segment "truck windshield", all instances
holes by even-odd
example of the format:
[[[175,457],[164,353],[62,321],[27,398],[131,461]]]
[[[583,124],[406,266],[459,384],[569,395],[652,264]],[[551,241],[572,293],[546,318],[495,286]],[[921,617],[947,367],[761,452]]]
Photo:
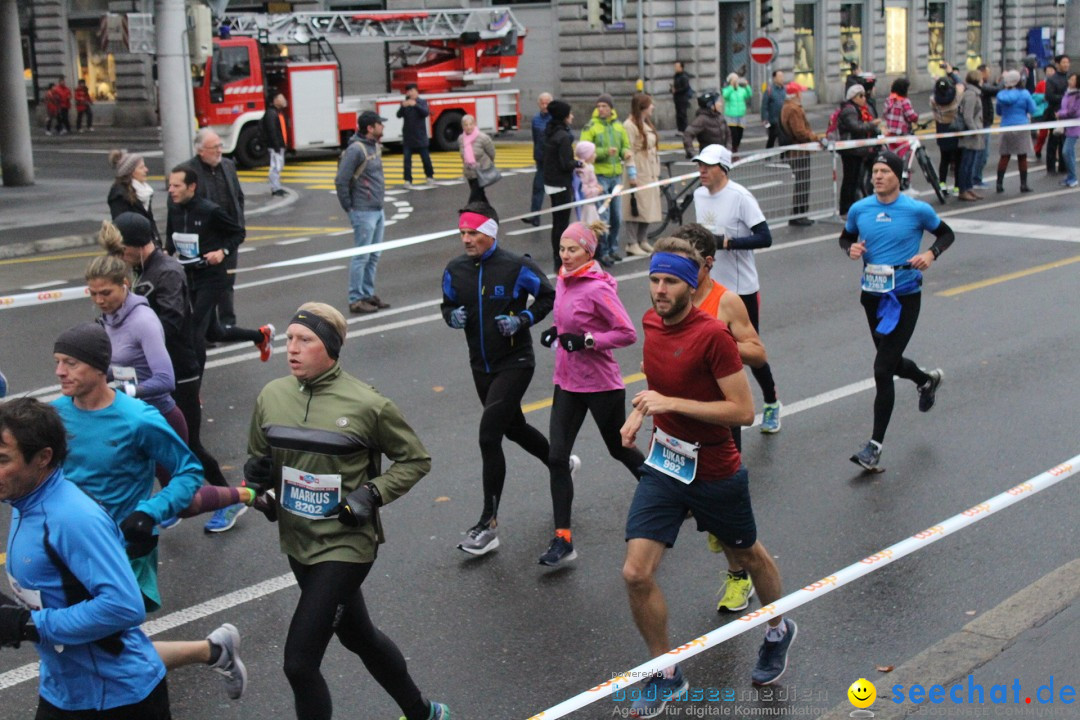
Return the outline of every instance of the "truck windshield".
[[[247,47],[243,46],[235,47],[215,47],[213,55],[211,84],[219,86],[249,78],[251,74],[251,66]]]

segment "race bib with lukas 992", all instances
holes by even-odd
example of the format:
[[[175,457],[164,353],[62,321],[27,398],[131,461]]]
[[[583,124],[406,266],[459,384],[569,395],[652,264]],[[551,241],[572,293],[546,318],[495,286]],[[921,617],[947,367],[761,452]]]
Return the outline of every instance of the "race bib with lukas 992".
[[[336,519],[336,516],[325,517],[326,513],[339,504],[341,497],[341,474],[314,474],[284,466],[282,466],[282,493],[279,501],[280,507],[296,515],[314,520]]]
[[[691,484],[696,476],[699,444],[679,440],[658,428],[654,428],[654,432],[648,456],[645,464],[685,484]]]

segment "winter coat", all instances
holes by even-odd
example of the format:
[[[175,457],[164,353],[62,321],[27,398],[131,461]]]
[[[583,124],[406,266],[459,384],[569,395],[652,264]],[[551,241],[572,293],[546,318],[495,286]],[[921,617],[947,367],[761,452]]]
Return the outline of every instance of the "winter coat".
[[[281,125],[281,112],[271,104],[266,110],[263,117],[260,122],[260,126],[262,134],[267,146],[269,150],[281,151],[286,148],[286,139],[283,133]]]
[[[568,127],[565,123],[549,122],[545,130],[545,137],[542,161],[542,172],[544,185],[571,189],[575,164],[573,145],[573,138]]]
[[[878,136],[878,124],[863,121],[860,107],[852,101],[844,102],[839,116],[837,125],[841,140],[849,140],[868,139]],[[869,147],[853,148],[839,151],[843,155],[868,157],[875,148]]]
[[[152,202],[148,209],[136,198],[133,203],[128,196],[128,187],[118,180],[110,188],[107,201],[113,221],[121,214],[127,212],[132,212],[146,217],[150,222],[153,241],[156,246],[161,247],[162,245],[159,231],[153,215]]]
[[[1080,90],[1074,89],[1069,89],[1064,96],[1059,110],[1057,114],[1058,119],[1075,119],[1080,118]],[[1080,126],[1072,126],[1064,128],[1064,133],[1066,137],[1080,137]]]
[[[185,273],[180,262],[157,249],[144,262],[132,289],[136,293],[146,298],[151,308],[156,313],[164,332],[165,346],[172,363],[176,382],[180,383],[197,378],[201,374],[195,348],[191,301]]]
[[[463,133],[458,139],[459,151],[462,157],[464,178],[475,180],[478,176],[478,169],[482,168],[486,169],[494,165],[495,157],[495,146],[491,138],[481,130],[473,143],[473,149],[477,165],[473,166],[466,165],[464,159],[465,152],[464,148],[465,142]]]
[[[550,114],[543,112],[539,112],[532,118],[531,127],[533,146],[533,158],[535,163],[538,167],[542,165],[545,132],[551,118]]]
[[[713,108],[699,108],[695,116],[683,134],[683,143],[687,159],[695,155],[694,140],[696,139],[700,148],[713,144],[719,144],[731,149],[732,143],[730,129],[723,116]]]
[[[982,114],[981,91],[979,87],[972,84],[967,84],[959,106],[959,115],[962,119],[966,130],[977,130],[982,129]],[[959,138],[959,147],[964,150],[982,150],[987,136],[981,135],[967,135]]]
[[[1048,112],[1053,113],[1057,112],[1068,89],[1068,78],[1066,74],[1059,72],[1046,80],[1045,96],[1048,106]]]
[[[415,105],[407,107],[403,105],[398,108],[396,116],[403,120],[402,139],[404,146],[413,149],[420,149],[429,147],[429,139],[427,129],[427,119],[430,115],[428,101],[417,97]]]
[[[208,199],[217,204],[227,213],[232,220],[242,226],[246,224],[244,215],[245,199],[238,176],[235,161],[224,156],[216,167],[212,167],[203,162],[197,154],[186,162],[186,166],[191,168],[197,175],[196,197]]]
[[[625,127],[618,119],[617,112],[613,108],[611,114],[607,119],[601,119],[595,109],[590,122],[583,130],[579,139],[595,143],[597,153],[595,167],[598,176],[607,177],[617,177],[623,173],[622,160],[626,152],[631,148]],[[610,148],[615,150],[614,155],[609,152]]]
[[[980,87],[981,91],[982,115],[984,128],[989,127],[993,124],[994,116],[994,103],[996,96],[1003,87],[985,82]]]
[[[768,90],[762,97],[761,108],[761,119],[774,125],[780,122],[782,108],[786,100],[786,92],[784,86],[771,83]]]
[[[1008,88],[999,92],[996,99],[996,112],[1001,118],[1001,127],[1026,124],[1031,116],[1037,111],[1030,92],[1025,89]]]
[[[84,84],[76,87],[74,96],[75,100],[76,110],[79,112],[84,112],[94,103],[90,95],[89,90]]]
[[[59,109],[63,111],[69,110],[71,106],[72,92],[70,88],[66,85],[58,85],[54,89],[57,98]]]
[[[632,157],[627,166],[627,173],[623,181],[624,186],[628,186],[629,174],[629,167],[635,167],[637,173],[636,180],[639,187],[658,181],[660,176],[660,165],[657,134],[651,130],[647,124],[645,138],[647,145],[643,150],[641,136],[634,121],[628,121],[625,126],[630,145]],[[659,187],[639,191],[623,198],[622,218],[624,222],[635,222],[652,223],[662,220],[661,192]],[[631,197],[636,197],[637,214],[632,213]]]
[[[724,87],[721,91],[724,99],[724,115],[728,117],[740,119],[746,115],[747,105],[752,96],[753,92],[749,86],[745,85],[733,86],[729,84]]]
[[[601,392],[625,388],[619,365],[612,355],[612,349],[633,345],[638,340],[634,325],[618,296],[616,279],[602,269],[594,260],[576,272],[567,276],[560,270],[557,280],[553,320],[558,332],[582,335],[591,333],[595,346],[571,353],[557,346],[553,384],[568,392]]]
[[[346,211],[375,211],[383,209],[385,193],[385,183],[380,143],[354,133],[347,148],[341,158],[335,180],[336,194],[342,209]],[[364,171],[354,180],[353,176],[363,164]]]

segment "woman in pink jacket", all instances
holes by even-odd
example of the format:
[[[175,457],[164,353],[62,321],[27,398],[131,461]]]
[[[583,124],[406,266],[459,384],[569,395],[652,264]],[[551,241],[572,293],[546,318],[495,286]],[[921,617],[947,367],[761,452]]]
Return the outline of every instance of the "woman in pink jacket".
[[[570,454],[587,412],[592,414],[610,454],[625,465],[636,480],[636,470],[645,460],[639,450],[621,446],[620,429],[625,420],[625,388],[619,366],[612,354],[612,349],[632,345],[637,339],[635,328],[617,294],[617,283],[594,258],[599,236],[608,230],[602,222],[588,226],[576,221],[562,234],[559,251],[562,265],[558,273],[553,319],[556,324],[541,335],[541,342],[546,348],[557,344],[554,377],[555,386],[549,433],[550,451],[549,457],[550,479],[556,534],[548,549],[540,558],[540,564],[555,567],[576,558],[571,531],[572,475],[580,466],[580,460]]]

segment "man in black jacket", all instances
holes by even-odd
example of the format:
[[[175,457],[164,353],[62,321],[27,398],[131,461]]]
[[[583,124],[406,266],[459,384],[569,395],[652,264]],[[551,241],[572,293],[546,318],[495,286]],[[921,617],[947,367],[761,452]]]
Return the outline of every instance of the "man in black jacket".
[[[1070,58],[1066,55],[1059,55],[1054,58],[1054,64],[1057,71],[1053,76],[1048,76],[1046,80],[1045,97],[1047,104],[1045,119],[1050,120],[1056,119],[1056,114],[1060,109],[1063,98],[1068,88],[1068,77],[1070,66]],[[1047,139],[1046,148],[1046,164],[1048,173],[1057,173],[1060,168],[1064,168],[1063,149],[1064,136],[1056,134],[1052,129]]]
[[[688,123],[687,117],[689,105],[694,93],[690,83],[690,75],[685,72],[683,63],[675,60],[673,80],[671,84],[671,90],[675,107],[677,128],[680,133],[684,132]]]
[[[419,154],[422,160],[426,181],[430,184],[434,179],[434,170],[430,155],[427,122],[430,113],[427,101],[419,97],[419,91],[416,83],[408,83],[406,87],[406,95],[395,115],[403,120],[402,136],[403,143],[404,180],[407,188],[412,186],[412,154]]]
[[[484,202],[474,202],[460,211],[459,226],[465,254],[450,261],[443,274],[441,311],[448,327],[465,330],[475,388],[484,407],[480,425],[479,439],[482,458],[484,502],[479,522],[467,531],[467,537],[457,548],[474,555],[482,555],[498,547],[497,516],[507,470],[501,442],[505,435],[547,466],[549,443],[541,432],[528,424],[521,409],[521,401],[535,371],[535,360],[529,328],[544,319],[554,307],[555,290],[529,256],[520,256],[498,247],[498,214]]]
[[[267,108],[261,121],[261,129],[269,154],[269,170],[268,177],[272,195],[283,197],[286,193],[280,181],[280,176],[284,166],[287,143],[287,130],[283,111],[287,106],[287,101],[283,94],[279,93],[274,97],[271,105]]]
[[[571,106],[565,102],[555,99],[548,104],[547,109],[550,118],[545,129],[542,162],[542,170],[545,193],[549,196],[553,208],[570,203],[572,199],[573,172],[578,162],[574,159],[573,136],[570,129],[573,118]],[[569,225],[571,209],[553,210],[550,236],[555,272],[561,267],[559,248],[562,234]]]

